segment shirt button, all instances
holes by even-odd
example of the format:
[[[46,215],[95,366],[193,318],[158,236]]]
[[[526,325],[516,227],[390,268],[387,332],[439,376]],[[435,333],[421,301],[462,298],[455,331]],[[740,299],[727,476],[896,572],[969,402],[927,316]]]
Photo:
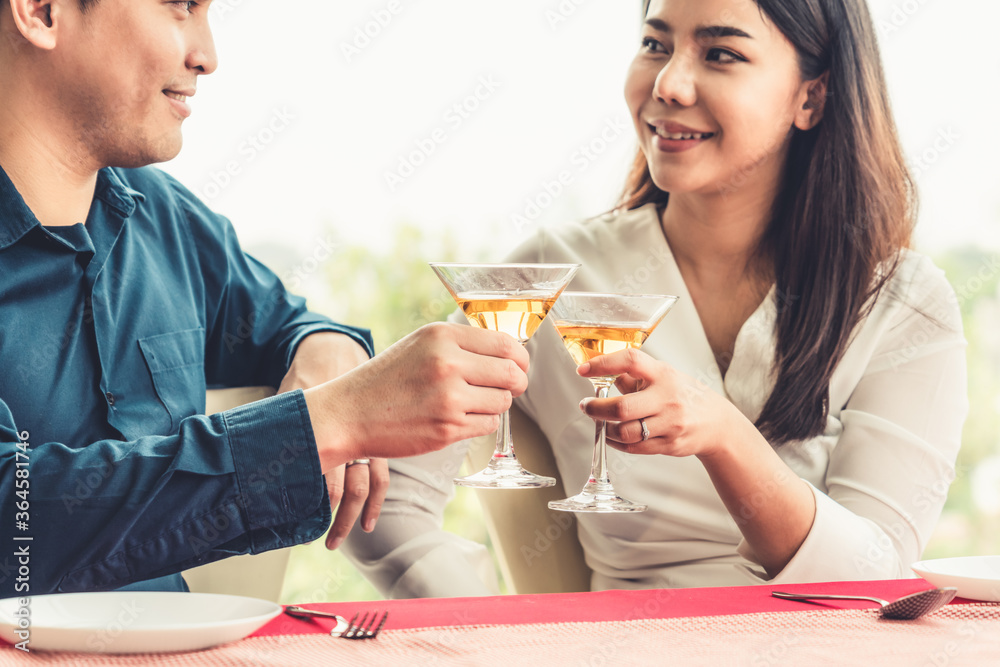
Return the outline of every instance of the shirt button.
[[[113,393],[109,391],[105,395],[105,397],[109,405],[110,406],[114,406],[115,402],[115,397]]]

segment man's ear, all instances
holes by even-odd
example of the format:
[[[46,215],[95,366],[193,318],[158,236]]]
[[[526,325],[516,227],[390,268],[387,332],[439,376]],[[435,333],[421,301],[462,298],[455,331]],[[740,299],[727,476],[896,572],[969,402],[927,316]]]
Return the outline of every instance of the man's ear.
[[[51,50],[56,45],[56,34],[65,8],[62,0],[9,0],[15,30],[25,40],[35,47],[47,50]]]
[[[804,82],[800,96],[802,100],[801,108],[796,111],[794,122],[795,127],[801,130],[810,130],[817,126],[822,119],[828,94],[829,72],[825,72],[814,80]]]

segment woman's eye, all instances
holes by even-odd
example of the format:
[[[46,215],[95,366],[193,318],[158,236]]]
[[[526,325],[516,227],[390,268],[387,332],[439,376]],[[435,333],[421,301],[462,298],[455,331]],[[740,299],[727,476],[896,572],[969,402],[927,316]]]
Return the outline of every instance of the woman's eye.
[[[183,1],[179,2],[173,2],[172,4],[176,5],[183,9],[188,13],[191,13],[193,8],[198,5],[198,1]]]
[[[708,51],[707,60],[711,62],[726,64],[738,62],[745,62],[745,59],[728,50],[719,48],[713,48]]]
[[[650,37],[647,37],[642,39],[641,49],[647,52],[658,53],[666,53],[665,47],[658,41]]]

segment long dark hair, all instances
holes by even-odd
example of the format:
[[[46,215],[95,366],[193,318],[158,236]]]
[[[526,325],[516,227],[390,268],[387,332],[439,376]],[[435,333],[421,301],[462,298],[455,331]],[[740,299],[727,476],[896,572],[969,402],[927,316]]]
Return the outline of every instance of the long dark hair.
[[[829,411],[829,383],[834,370],[844,354],[857,324],[865,317],[897,267],[900,250],[910,245],[917,204],[915,187],[905,161],[890,108],[874,27],[865,0],[754,0],[759,7],[796,48],[803,80],[812,80],[827,71],[829,79],[824,111],[819,125],[808,131],[794,130],[779,194],[759,252],[773,259],[776,292],[779,298],[775,387],[755,425],[773,444],[812,437],[823,433]],[[645,156],[639,152],[628,177],[620,206],[630,210],[652,202],[663,208],[670,197],[653,183]]]

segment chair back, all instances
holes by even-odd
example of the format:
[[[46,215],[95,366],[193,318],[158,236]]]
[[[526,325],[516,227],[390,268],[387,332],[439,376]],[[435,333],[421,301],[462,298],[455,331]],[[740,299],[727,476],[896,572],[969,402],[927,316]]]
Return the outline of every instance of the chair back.
[[[290,549],[286,548],[253,555],[243,555],[227,558],[185,571],[183,575],[191,591],[247,596],[279,602],[288,562]],[[276,391],[269,387],[243,387],[207,391],[206,414],[213,414],[274,395]]]
[[[577,536],[576,518],[572,513],[550,510],[546,503],[567,497],[549,442],[534,422],[515,406],[511,408],[511,428],[516,454],[524,467],[534,473],[556,478],[556,485],[548,488],[527,490],[475,490],[483,508],[487,526],[509,594],[519,594],[590,591],[591,570],[585,563],[583,551]],[[495,435],[474,439],[465,460],[472,470],[480,470],[488,463],[495,447]]]

